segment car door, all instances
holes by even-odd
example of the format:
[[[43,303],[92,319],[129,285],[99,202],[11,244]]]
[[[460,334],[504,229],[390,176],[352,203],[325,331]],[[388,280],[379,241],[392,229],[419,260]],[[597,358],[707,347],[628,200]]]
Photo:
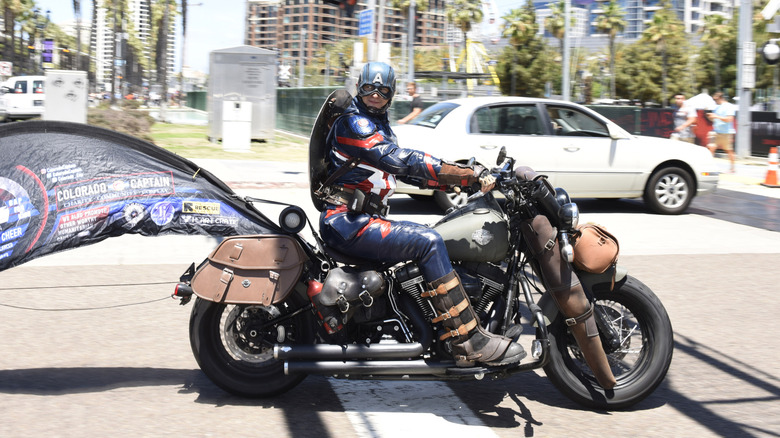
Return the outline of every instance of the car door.
[[[583,108],[561,104],[546,104],[546,112],[554,134],[554,146],[550,152],[555,156],[556,184],[565,189],[573,196],[583,197],[625,193],[624,197],[636,190],[636,184],[640,173],[638,167],[641,152],[629,138],[615,140],[611,138],[606,122]]]
[[[549,143],[550,133],[545,127],[539,106],[534,102],[525,103],[499,104],[482,106],[474,111],[470,118],[468,140],[471,149],[479,162],[487,166],[493,166],[498,153],[501,147],[506,147],[508,156],[515,158],[518,165],[529,166],[538,172],[548,175],[551,183],[556,185],[555,164],[555,155],[550,152],[551,147]]]

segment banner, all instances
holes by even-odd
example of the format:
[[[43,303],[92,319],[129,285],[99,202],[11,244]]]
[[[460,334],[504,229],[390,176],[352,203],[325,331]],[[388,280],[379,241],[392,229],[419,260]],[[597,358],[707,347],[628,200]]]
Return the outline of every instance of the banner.
[[[44,255],[101,241],[109,237],[130,233],[152,236],[164,234],[197,234],[221,236],[274,233],[282,232],[275,224],[234,194],[230,188],[206,170],[187,160],[154,145],[120,133],[82,124],[46,121],[32,121],[0,125],[0,259],[0,271]]]

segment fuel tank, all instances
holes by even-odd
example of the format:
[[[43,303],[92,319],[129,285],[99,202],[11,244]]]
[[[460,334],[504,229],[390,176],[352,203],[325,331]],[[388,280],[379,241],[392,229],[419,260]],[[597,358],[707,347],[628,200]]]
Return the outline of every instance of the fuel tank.
[[[433,227],[444,239],[451,260],[456,261],[487,262],[500,262],[505,258],[509,247],[509,236],[508,225],[502,215],[500,206],[492,195],[488,194],[448,214]]]

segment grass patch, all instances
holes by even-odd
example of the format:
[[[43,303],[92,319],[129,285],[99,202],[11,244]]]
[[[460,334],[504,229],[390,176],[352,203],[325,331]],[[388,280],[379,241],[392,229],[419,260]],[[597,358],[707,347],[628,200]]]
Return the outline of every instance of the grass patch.
[[[276,131],[273,138],[265,141],[252,141],[249,152],[228,152],[223,150],[221,143],[213,143],[208,140],[208,126],[199,126],[161,123],[157,122],[151,127],[150,136],[153,142],[157,145],[186,158],[200,158],[277,161],[306,161],[308,157],[308,139]]]

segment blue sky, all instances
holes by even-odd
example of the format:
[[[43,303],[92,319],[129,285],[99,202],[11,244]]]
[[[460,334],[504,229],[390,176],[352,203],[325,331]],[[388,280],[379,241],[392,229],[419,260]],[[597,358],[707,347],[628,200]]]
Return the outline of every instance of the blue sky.
[[[188,0],[188,31],[186,46],[186,64],[197,70],[208,72],[209,53],[214,50],[237,46],[243,44],[245,0]],[[51,10],[51,20],[56,23],[66,22],[74,19],[72,0],[36,0],[36,4],[42,11]],[[500,17],[513,7],[517,7],[525,1],[517,0],[495,0],[499,13],[497,18],[500,23]],[[91,0],[81,0],[82,20],[88,22],[91,18]],[[180,70],[181,45],[180,47],[181,29],[179,22],[177,24],[176,70]]]
[[[209,53],[213,50],[237,46],[243,44],[245,0],[188,0],[188,20],[186,64],[195,69],[208,72]],[[51,20],[56,23],[66,22],[74,19],[72,0],[35,0],[41,11],[51,10]],[[91,18],[91,0],[81,0],[82,20],[88,23]],[[180,69],[181,45],[180,47],[181,27],[177,20],[176,71]]]

